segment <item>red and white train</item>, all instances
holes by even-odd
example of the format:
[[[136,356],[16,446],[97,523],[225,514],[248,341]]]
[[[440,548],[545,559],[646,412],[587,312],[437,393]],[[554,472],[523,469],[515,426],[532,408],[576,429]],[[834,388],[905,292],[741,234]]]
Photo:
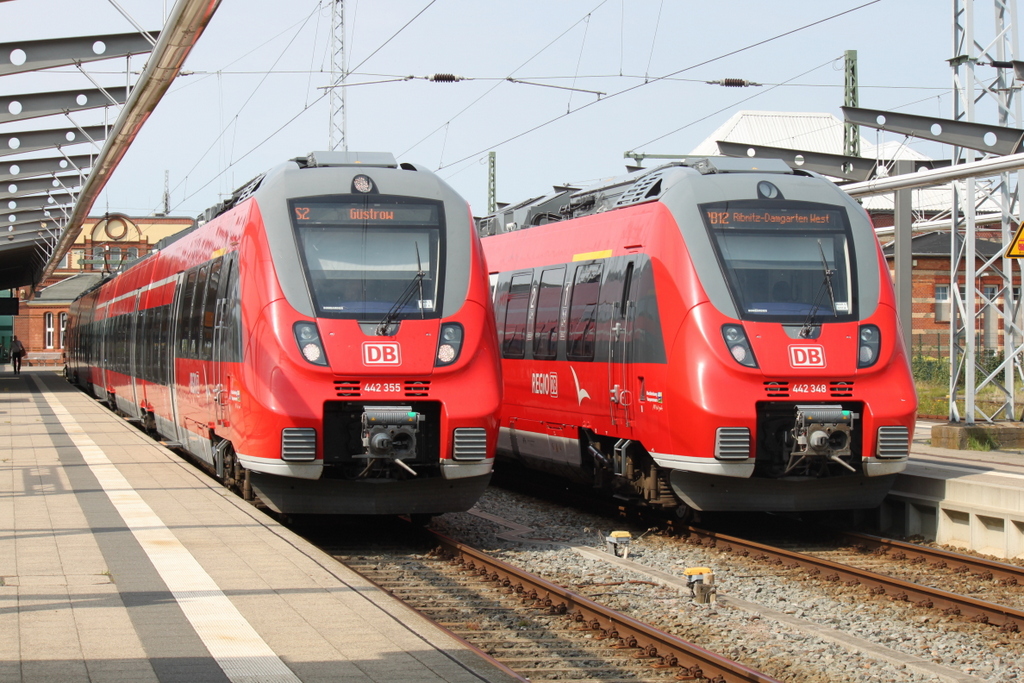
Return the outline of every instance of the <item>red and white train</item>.
[[[468,204],[434,174],[411,164],[397,164],[390,154],[318,152],[282,164],[248,184],[198,228],[82,295],[69,311],[68,379],[205,463],[221,480],[283,513],[430,515],[471,508],[490,481],[501,397],[499,357],[483,256]]]
[[[667,509],[793,511],[857,509],[878,506],[907,461],[918,403],[899,327],[890,276],[868,216],[860,206],[828,180],[769,160],[712,158],[665,165],[585,189],[557,188],[555,194],[508,206],[478,221],[491,278],[501,350],[505,393],[497,455],[607,491]]]

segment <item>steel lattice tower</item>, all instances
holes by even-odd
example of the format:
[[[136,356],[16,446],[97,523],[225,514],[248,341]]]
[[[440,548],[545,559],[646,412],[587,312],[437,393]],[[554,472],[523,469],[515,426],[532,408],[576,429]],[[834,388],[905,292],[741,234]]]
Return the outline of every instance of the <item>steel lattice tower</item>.
[[[331,87],[329,91],[330,114],[329,129],[329,149],[347,151],[346,97],[344,83],[347,76],[345,58],[345,41],[344,0],[333,0],[332,7],[332,32],[331,49],[332,53],[331,70]]]
[[[949,419],[974,424],[976,417],[986,421],[1015,418],[1015,375],[1020,369],[1022,331],[1019,313],[1020,292],[1013,287],[1015,262],[1001,255],[1013,236],[1016,223],[1012,214],[1019,212],[1016,182],[1012,185],[1010,172],[991,179],[971,177],[953,184],[950,274],[950,368]],[[953,71],[953,119],[974,123],[995,118],[1001,127],[1019,127],[1021,119],[1019,99],[1013,77],[1012,62],[1016,61],[1018,40],[1016,0],[994,0],[994,31],[984,44],[976,35],[975,0],[953,0],[953,57],[949,60]],[[980,264],[977,260],[975,213],[982,201],[997,201],[1002,209],[1001,233],[1004,249]],[[997,388],[1005,401],[989,413],[977,407],[977,392],[990,386]],[[989,156],[972,149],[954,147],[953,163],[965,163]],[[979,344],[988,361],[1001,360],[992,370],[978,374]],[[999,329],[1003,331],[1003,357],[997,358],[995,338]],[[982,285],[982,277],[1000,276],[1001,286]],[[962,387],[965,415],[960,416],[957,402]]]

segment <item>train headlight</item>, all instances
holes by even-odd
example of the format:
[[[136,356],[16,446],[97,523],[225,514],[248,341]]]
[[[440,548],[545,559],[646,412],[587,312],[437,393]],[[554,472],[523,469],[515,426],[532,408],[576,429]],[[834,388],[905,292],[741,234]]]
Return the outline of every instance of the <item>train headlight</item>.
[[[316,324],[311,322],[299,322],[294,325],[293,329],[296,341],[301,354],[306,361],[316,365],[323,366],[327,366],[327,360]]]
[[[878,327],[874,325],[862,325],[859,329],[858,362],[858,368],[865,368],[873,365],[878,361],[880,346],[880,331]]]
[[[455,362],[458,358],[460,354],[463,337],[463,330],[462,326],[456,323],[446,323],[441,326],[435,364],[436,367],[446,366]]]
[[[738,363],[744,366],[754,368],[758,367],[757,363],[745,333],[744,329],[739,325],[729,324],[722,327],[722,334],[731,355]]]

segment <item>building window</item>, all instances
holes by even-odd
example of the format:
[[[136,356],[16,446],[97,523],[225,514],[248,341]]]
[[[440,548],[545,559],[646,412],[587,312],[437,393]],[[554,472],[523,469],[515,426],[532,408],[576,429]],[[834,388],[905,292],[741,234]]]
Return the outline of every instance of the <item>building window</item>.
[[[79,248],[70,250],[71,258],[69,265],[70,268],[75,269],[84,269],[86,265],[81,262],[85,257],[85,250]]]
[[[61,312],[59,318],[59,348],[65,348],[66,330],[68,315],[66,312]]]
[[[44,317],[45,335],[45,348],[52,349],[54,344],[54,316],[52,312],[47,312]]]
[[[950,288],[948,284],[935,284],[935,322],[948,322],[950,319]]]

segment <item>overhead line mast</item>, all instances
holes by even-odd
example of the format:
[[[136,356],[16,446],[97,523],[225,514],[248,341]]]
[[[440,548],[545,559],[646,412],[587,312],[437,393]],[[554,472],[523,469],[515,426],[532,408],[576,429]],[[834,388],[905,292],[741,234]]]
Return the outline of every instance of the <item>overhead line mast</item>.
[[[347,144],[346,97],[344,83],[347,77],[345,59],[345,39],[344,0],[333,0],[332,9],[332,38],[331,85],[329,97],[330,108],[329,133],[329,149],[347,151]]]

